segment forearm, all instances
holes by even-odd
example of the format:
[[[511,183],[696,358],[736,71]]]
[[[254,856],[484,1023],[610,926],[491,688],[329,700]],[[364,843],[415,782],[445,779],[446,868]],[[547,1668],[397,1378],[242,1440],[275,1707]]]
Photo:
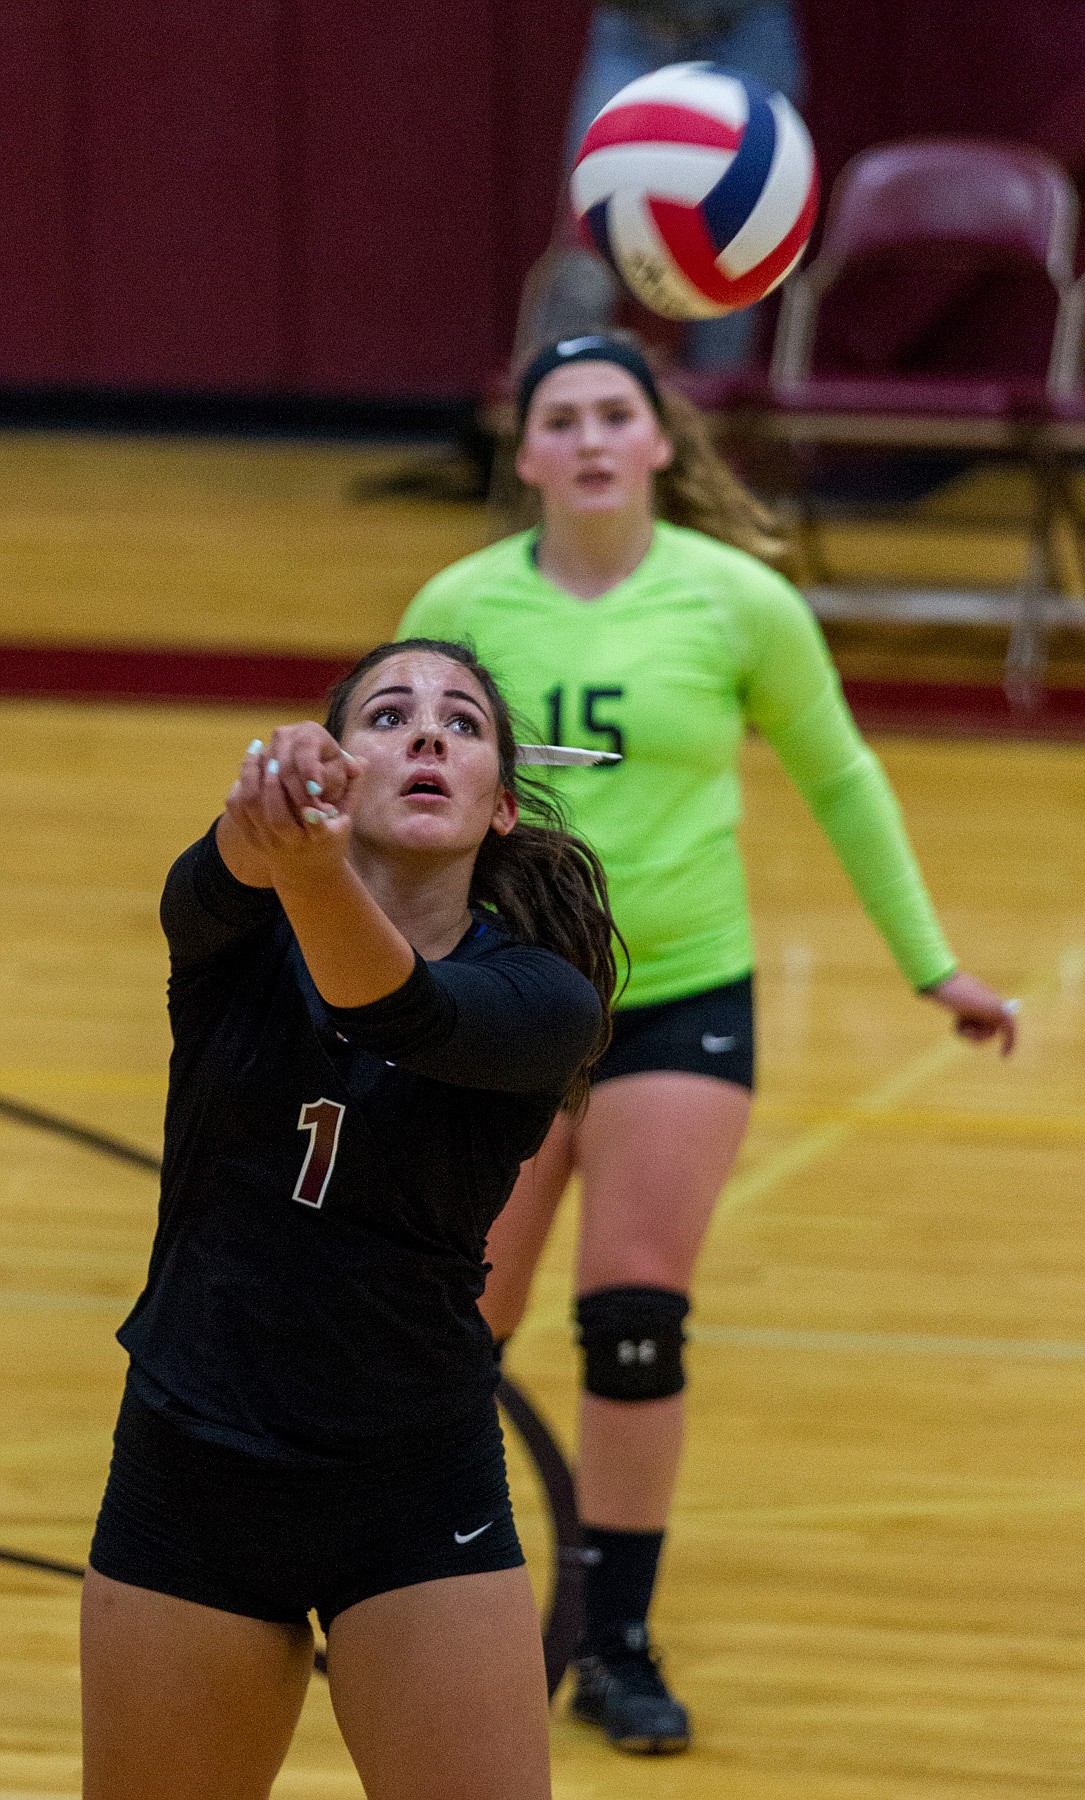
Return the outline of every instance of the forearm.
[[[269,888],[274,885],[266,860],[242,833],[236,821],[226,811],[217,820],[215,831],[217,847],[224,863],[236,880],[247,886],[257,888]]]
[[[307,874],[294,871],[275,876],[275,892],[290,923],[318,993],[331,1006],[368,1006],[402,987],[414,966],[414,950],[382,911],[360,877],[344,858]]]
[[[331,1006],[349,1008],[366,1006],[402,988],[415,967],[413,948],[375,902],[359,876],[344,858],[308,873],[292,872],[275,876],[274,885],[318,992]]]
[[[956,966],[926,889],[891,788],[875,759],[869,758],[828,789],[808,796],[811,808],[827,836],[870,918],[881,932],[906,979],[917,989],[929,986],[950,974]]]
[[[908,839],[897,801],[878,761],[858,733],[820,640],[810,636],[811,628],[804,622],[805,635],[794,646],[794,668],[806,674],[803,690],[786,711],[777,698],[797,682],[796,674],[777,671],[773,693],[778,703],[773,711],[763,696],[759,721],[816,820],[825,832],[867,912],[884,937],[906,980],[919,989],[949,974],[954,965]]]

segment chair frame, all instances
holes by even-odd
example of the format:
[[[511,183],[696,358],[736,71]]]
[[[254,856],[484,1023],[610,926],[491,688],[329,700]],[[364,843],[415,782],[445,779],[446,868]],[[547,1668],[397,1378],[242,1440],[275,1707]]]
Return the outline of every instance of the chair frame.
[[[1057,416],[1058,403],[1079,395],[1085,327],[1085,275],[1074,281],[1073,266],[1078,219],[1078,199],[1068,176],[1044,158],[1064,179],[1053,213],[1044,265],[1058,301],[1045,383],[1048,412],[1026,417],[822,411],[787,404],[809,376],[820,305],[846,264],[832,253],[832,224],[842,183],[860,164],[888,146],[877,146],[854,157],[834,183],[821,250],[809,266],[793,273],[784,286],[765,392],[743,380],[735,397],[706,407],[722,440],[736,450],[774,458],[777,474],[785,457],[794,466],[795,451],[812,446],[944,450],[987,455],[1026,466],[1033,480],[1033,498],[1024,570],[1009,599],[1011,630],[1003,683],[1013,705],[1033,709],[1042,702],[1050,631],[1062,619],[1085,625],[1085,603],[1066,597],[1066,590],[1085,591],[1081,552],[1085,523],[1073,486],[1071,462],[1085,453],[1085,403],[1078,418]],[[529,272],[521,297],[512,366],[530,351],[537,308],[563,257],[577,248],[563,186],[550,243]],[[487,397],[481,418],[499,445],[490,493],[493,532],[507,528],[507,508],[515,487],[508,448],[515,415],[508,387]],[[833,586],[809,492],[800,482],[786,482],[802,560],[815,581],[809,591],[815,608],[831,609]],[[938,594],[851,588],[849,593],[868,596],[864,616],[900,619],[911,613],[938,617]],[[990,617],[1008,611],[1006,594],[976,589],[974,598],[987,601]],[[1005,149],[976,140],[932,140],[983,148]],[[1026,146],[1013,146],[1036,158],[1042,154]]]
[[[1085,413],[1081,425],[1056,421],[1057,404],[1079,392],[1085,319],[1085,277],[1073,279],[1078,217],[1077,197],[1067,175],[1053,214],[1044,265],[1058,302],[1045,381],[1048,414],[1035,417],[991,417],[965,411],[938,416],[902,411],[832,411],[801,403],[801,388],[809,376],[821,303],[848,263],[834,254],[832,225],[844,185],[861,165],[888,147],[879,146],[851,160],[834,185],[822,249],[810,265],[791,276],[785,287],[771,356],[765,404],[749,398],[721,408],[716,418],[731,442],[750,449],[792,452],[810,446],[944,450],[987,453],[1026,465],[1032,477],[1034,497],[1024,569],[1018,584],[1004,678],[1007,695],[1017,707],[1035,708],[1041,701],[1047,658],[1047,642],[1056,610],[1076,619],[1078,608],[1066,600],[1060,566],[1066,559],[1067,525],[1075,547],[1085,526],[1074,493],[1068,458],[1085,450]],[[807,489],[792,483],[799,544],[815,581],[829,581],[814,509]],[[1075,567],[1069,585],[1081,588],[1081,567]],[[883,608],[867,608],[867,616],[886,616]],[[900,603],[887,610],[899,617]],[[962,140],[982,150],[980,141]]]

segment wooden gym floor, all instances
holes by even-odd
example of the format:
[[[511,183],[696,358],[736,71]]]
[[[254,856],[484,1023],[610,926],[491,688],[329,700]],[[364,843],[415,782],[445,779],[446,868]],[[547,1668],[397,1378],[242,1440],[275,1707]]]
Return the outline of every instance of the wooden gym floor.
[[[747,851],[761,962],[762,1091],[739,1173],[719,1206],[697,1284],[690,1435],[656,1619],[670,1674],[695,1714],[696,1750],[663,1763],[617,1757],[554,1705],[554,1795],[569,1800],[1076,1800],[1085,1788],[1085,1652],[1082,1647],[1085,1363],[1085,853],[1083,745],[879,739],[952,941],[968,965],[1021,998],[1022,1047],[1009,1064],[956,1043],[938,1013],[910,996],[775,762],[760,742],[746,745]],[[0,638],[349,650],[388,630],[416,583],[480,537],[476,510],[388,501],[343,505],[360,457],[346,448],[0,439]],[[158,1152],[167,1048],[157,896],[169,860],[214,814],[243,745],[282,716],[274,708],[80,704],[11,699],[0,702],[0,1097]],[[154,1223],[153,1175],[6,1115],[0,1129],[0,1549],[76,1564],[86,1556],[124,1364],[112,1334],[140,1285]],[[0,1562],[0,1800],[78,1795],[77,1582]],[[570,1193],[510,1365],[569,1447],[576,1377],[566,1322],[576,1196]],[[359,1791],[316,1679],[276,1794],[284,1800],[335,1800]],[[518,1512],[540,1593],[549,1577],[544,1507],[525,1459],[511,1446]]]

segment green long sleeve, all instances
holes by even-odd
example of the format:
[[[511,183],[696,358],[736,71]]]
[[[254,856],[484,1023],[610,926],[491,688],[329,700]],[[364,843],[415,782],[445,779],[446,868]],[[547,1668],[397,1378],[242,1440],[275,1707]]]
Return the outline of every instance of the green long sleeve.
[[[870,918],[883,935],[905,977],[919,989],[949,975],[955,967],[909,841],[898,804],[880,763],[859,735],[822,636],[804,602],[789,597],[761,615],[759,653],[751,675],[747,702],[749,716],[768,739],[835,851]]]
[[[885,776],[856,731],[820,631],[807,605],[789,582],[756,560],[701,534],[659,523],[647,556],[628,579],[590,603],[553,587],[535,567],[530,532],[504,540],[440,573],[412,602],[398,632],[472,640],[534,740],[621,750],[619,767],[557,770],[553,777],[574,826],[595,846],[606,869],[615,916],[631,951],[632,975],[620,1005],[641,1005],[702,991],[748,973],[755,961],[743,870],[735,833],[741,810],[737,762],[748,721],[756,724],[780,755],[909,981],[926,987],[953,968]]]

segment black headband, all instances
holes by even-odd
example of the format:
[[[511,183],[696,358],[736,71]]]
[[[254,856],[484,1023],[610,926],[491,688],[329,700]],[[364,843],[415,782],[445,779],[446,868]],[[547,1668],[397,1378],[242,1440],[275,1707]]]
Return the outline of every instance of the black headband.
[[[658,416],[663,417],[662,400],[654,377],[647,361],[636,346],[618,337],[601,334],[566,338],[539,351],[527,366],[520,379],[517,394],[518,423],[523,426],[533,394],[542,380],[556,369],[575,362],[600,361],[616,364],[633,376],[643,388]]]

